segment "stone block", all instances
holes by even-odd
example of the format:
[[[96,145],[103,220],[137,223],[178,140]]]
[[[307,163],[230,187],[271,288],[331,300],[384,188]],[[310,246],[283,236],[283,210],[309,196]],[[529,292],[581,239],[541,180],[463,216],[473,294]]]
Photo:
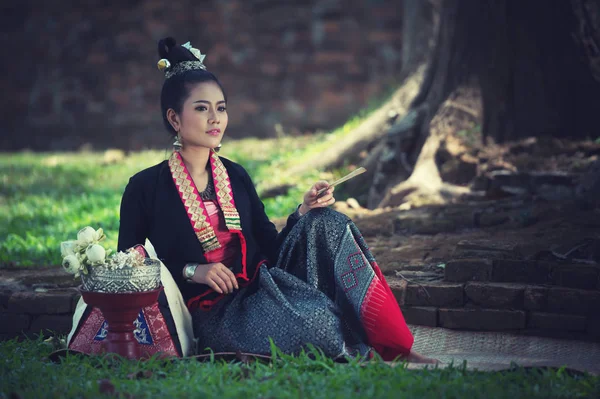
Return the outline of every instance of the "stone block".
[[[523,329],[526,324],[526,315],[524,311],[512,310],[482,309],[446,309],[440,308],[438,311],[438,322],[440,327],[458,329],[485,330],[497,331],[502,330],[512,330]]]
[[[524,310],[535,310],[539,311],[547,309],[548,295],[548,288],[539,286],[527,286],[524,291]]]
[[[34,290],[38,287],[50,289],[75,287],[81,283],[80,277],[76,279],[73,275],[68,273],[61,268],[51,267],[47,268],[43,266],[36,270],[36,273],[21,275],[17,278],[24,286],[29,287]]]
[[[550,265],[544,262],[533,261],[511,260],[502,259],[504,260],[494,260],[493,264],[492,281],[497,282],[532,283],[530,284],[544,284],[548,282],[550,277],[551,269]]]
[[[511,221],[511,212],[495,212],[491,213],[474,213],[474,227],[489,227],[498,226],[507,223]]]
[[[585,331],[586,325],[586,317],[584,316],[536,312],[530,312],[528,316],[527,327],[535,329],[559,330],[580,332]]]
[[[562,185],[550,185],[544,184],[537,187],[536,194],[538,197],[543,199],[547,201],[564,201],[569,200],[574,198],[575,194],[575,188]]]
[[[9,300],[13,293],[11,290],[0,290],[0,310],[5,310],[7,309]]]
[[[0,315],[0,333],[5,334],[10,334],[17,333],[28,330],[31,321],[31,317],[27,315],[2,312]]]
[[[41,315],[36,317],[35,317],[31,324],[29,331],[33,333],[48,331],[64,334],[69,333],[71,329],[72,325],[72,315]]]
[[[600,319],[596,316],[590,316],[587,321],[587,325],[586,329],[587,335],[595,340],[600,342]]]
[[[548,292],[548,302],[547,311],[554,313],[561,313],[581,315],[586,315],[598,317],[600,306],[600,292],[595,290],[583,290],[558,287],[551,287]]]
[[[463,286],[462,284],[440,283],[442,284],[409,284],[406,290],[405,305],[424,306],[462,307],[464,303]]]
[[[447,262],[444,270],[445,274],[444,277],[445,281],[454,282],[481,281],[489,281],[491,278],[493,265],[491,260],[485,259],[460,259]]]
[[[565,186],[570,187],[574,186],[579,178],[579,175],[570,173],[560,172],[531,172],[530,175],[531,182],[536,186],[542,186],[546,185],[551,186]]]
[[[437,218],[426,217],[415,211],[409,210],[397,216],[393,223],[393,231],[397,234],[401,233],[420,234],[426,235],[437,234],[443,232],[452,232],[459,228],[456,222],[450,219],[437,217]]]
[[[600,273],[600,267],[592,265],[587,265],[577,264],[575,265],[558,265],[553,267],[551,275],[552,284],[565,287],[584,289],[590,289],[592,290],[597,288],[598,280]]]
[[[393,278],[388,278],[387,281],[399,305],[402,306],[405,304],[405,299],[408,282],[404,280]]]
[[[525,285],[521,285],[506,283],[467,283],[465,287],[465,293],[468,301],[475,305],[481,306],[487,308],[500,308],[523,309]]]
[[[437,319],[438,309],[434,307],[411,307],[407,306],[402,308],[402,312],[404,316],[405,320],[407,324],[411,324],[427,326],[436,327],[437,325]]]
[[[515,244],[490,240],[461,240],[458,243],[453,253],[453,258],[459,259],[474,258],[499,259],[517,259],[519,255]]]
[[[74,289],[59,289],[46,292],[15,292],[10,298],[8,304],[8,311],[15,313],[40,314],[51,314],[70,313],[72,306],[72,297],[78,292]]]
[[[353,62],[353,55],[347,52],[339,51],[331,50],[333,51],[322,51],[317,53],[313,61],[318,65],[344,64],[348,63]]]
[[[569,340],[573,340],[590,341],[590,337],[586,332],[581,332],[560,330],[542,329],[538,329],[527,328],[519,331],[520,335],[530,336],[551,338],[556,339]]]

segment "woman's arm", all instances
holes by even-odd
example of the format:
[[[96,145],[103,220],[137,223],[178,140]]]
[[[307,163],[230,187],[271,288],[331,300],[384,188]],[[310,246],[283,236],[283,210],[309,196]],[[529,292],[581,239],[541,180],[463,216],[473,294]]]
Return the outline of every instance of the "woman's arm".
[[[217,263],[200,264],[194,263],[185,265],[182,273],[185,279],[189,281],[210,286],[212,289],[220,294],[231,294],[235,289],[239,289],[239,285],[233,272],[221,262],[215,262]]]

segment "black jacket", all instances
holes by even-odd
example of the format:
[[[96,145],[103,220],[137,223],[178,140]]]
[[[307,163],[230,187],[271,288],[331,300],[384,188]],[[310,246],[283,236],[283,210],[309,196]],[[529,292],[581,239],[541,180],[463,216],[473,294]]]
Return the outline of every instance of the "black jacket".
[[[159,257],[172,274],[185,300],[204,294],[206,298],[215,298],[219,296],[205,285],[186,282],[182,275],[182,270],[186,263],[207,263],[202,246],[196,236],[171,175],[167,160],[142,171],[131,177],[125,189],[121,202],[118,250],[123,251],[138,244],[144,244],[146,237],[151,241]],[[251,280],[260,261],[267,260],[270,265],[275,265],[281,244],[298,219],[296,212],[291,214],[284,229],[279,233],[264,211],[264,206],[257,193],[250,177],[242,166],[224,158],[221,158],[230,178],[235,204],[240,216],[243,235],[245,239],[246,269],[245,276]],[[243,273],[243,256],[241,252],[232,268],[235,275]],[[240,286],[246,285],[245,278],[238,278]]]

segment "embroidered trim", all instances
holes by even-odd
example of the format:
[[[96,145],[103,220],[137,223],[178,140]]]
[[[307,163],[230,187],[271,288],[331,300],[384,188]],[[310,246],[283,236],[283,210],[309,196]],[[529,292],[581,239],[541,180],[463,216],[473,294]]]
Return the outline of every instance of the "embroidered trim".
[[[218,201],[225,218],[226,225],[229,230],[241,231],[241,225],[239,213],[236,209],[229,177],[225,167],[216,153],[211,150],[211,163],[214,185]]]
[[[180,153],[175,150],[169,159],[169,167],[174,181],[197,237],[202,246],[205,253],[217,249],[221,247],[201,197],[184,163]],[[217,200],[225,218],[227,229],[235,231],[241,231],[241,227],[240,218],[234,203],[232,189],[226,169],[215,152],[211,151],[210,161]]]

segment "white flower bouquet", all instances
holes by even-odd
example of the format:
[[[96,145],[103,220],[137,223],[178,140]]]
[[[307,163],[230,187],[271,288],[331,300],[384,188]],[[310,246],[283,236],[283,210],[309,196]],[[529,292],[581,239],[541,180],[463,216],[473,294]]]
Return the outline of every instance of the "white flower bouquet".
[[[120,269],[126,266],[126,265],[136,267],[144,265],[144,256],[138,251],[131,249],[126,252],[119,252],[107,259],[111,251],[106,249],[100,244],[106,237],[102,229],[95,230],[89,226],[79,230],[76,241],[67,241],[61,243],[61,254],[63,257],[62,265],[65,271],[78,277],[82,274],[89,274],[90,268],[99,266]]]
[[[132,248],[124,252],[118,252],[109,257],[111,250],[105,248],[100,244],[106,237],[101,228],[96,230],[89,226],[80,230],[77,235],[77,240],[61,242],[61,254],[63,258],[62,266],[65,271],[77,277],[81,276],[83,288],[89,291],[118,293],[127,292],[138,292],[156,289],[160,284],[160,262],[146,257],[139,251]]]

